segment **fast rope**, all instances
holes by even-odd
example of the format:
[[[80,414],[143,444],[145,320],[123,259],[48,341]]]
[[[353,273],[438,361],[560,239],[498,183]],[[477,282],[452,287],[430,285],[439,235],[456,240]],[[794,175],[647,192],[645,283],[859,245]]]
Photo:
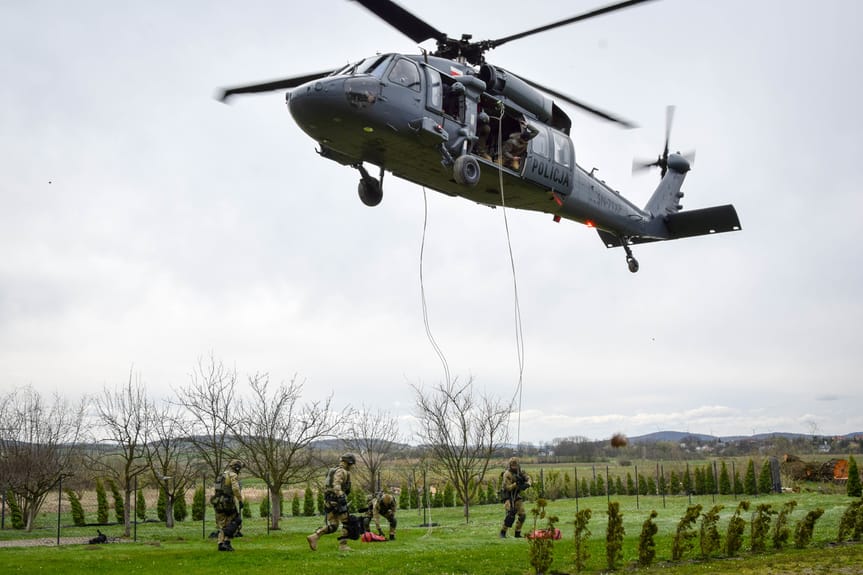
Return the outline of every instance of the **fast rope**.
[[[442,364],[444,371],[445,381],[448,387],[451,383],[449,366],[447,361],[443,352],[436,342],[433,336],[429,325],[427,303],[425,293],[423,274],[424,249],[426,237],[428,217],[427,195],[425,187],[423,187],[424,212],[419,271],[421,292],[422,307],[425,329],[428,339],[439,358]]]
[[[517,430],[516,435],[516,446],[520,445],[520,423],[522,408],[524,361],[524,346],[522,324],[520,309],[515,263],[513,254],[505,200],[502,166],[503,161],[502,154],[502,138],[503,128],[501,120],[503,113],[501,109],[501,117],[497,117],[498,125],[498,170],[501,205],[506,234],[508,252],[511,265],[514,299],[515,335],[519,372],[517,388],[513,396],[513,403],[518,396]]]

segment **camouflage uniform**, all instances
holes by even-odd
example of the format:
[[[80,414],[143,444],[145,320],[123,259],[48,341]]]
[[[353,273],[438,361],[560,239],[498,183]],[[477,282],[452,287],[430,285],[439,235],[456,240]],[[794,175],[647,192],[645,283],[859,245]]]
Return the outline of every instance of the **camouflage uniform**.
[[[507,530],[515,521],[515,537],[521,537],[521,529],[526,516],[522,495],[522,491],[530,487],[531,483],[530,477],[521,470],[517,458],[513,457],[508,461],[508,466],[502,477],[502,492],[504,496],[506,515],[500,533],[500,538],[505,538]]]
[[[216,513],[215,521],[218,528],[218,551],[234,551],[231,542],[242,520],[239,514],[243,507],[242,490],[238,475],[243,466],[239,460],[232,460],[223,472],[223,492],[230,492],[230,501],[224,500],[218,503],[213,502]],[[219,496],[218,492],[214,497],[214,500]]]
[[[535,137],[539,133],[538,129],[523,120],[521,123],[521,130],[510,134],[507,140],[502,143],[502,151],[503,165],[519,172],[522,158],[526,151],[528,141]]]
[[[339,465],[328,472],[324,494],[326,515],[326,525],[318,529],[312,534],[306,537],[311,549],[316,550],[318,540],[321,536],[339,531],[339,549],[343,551],[351,551],[346,542],[350,535],[347,526],[349,518],[347,499],[351,489],[350,469],[356,462],[354,454],[343,454],[340,459]]]
[[[365,525],[366,531],[370,531],[371,522],[374,521],[378,535],[383,535],[380,523],[380,517],[386,518],[389,525],[389,539],[394,541],[397,524],[396,512],[397,508],[397,502],[394,496],[390,494],[386,494],[382,492],[377,492],[369,501],[367,516],[365,519]]]

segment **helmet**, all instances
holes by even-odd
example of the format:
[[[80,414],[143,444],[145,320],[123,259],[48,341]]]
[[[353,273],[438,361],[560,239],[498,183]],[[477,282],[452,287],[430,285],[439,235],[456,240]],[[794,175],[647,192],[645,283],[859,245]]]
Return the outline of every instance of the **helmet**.
[[[388,507],[392,505],[394,501],[394,499],[392,495],[388,494],[384,494],[380,499],[380,500],[384,505]]]
[[[244,465],[241,461],[237,459],[234,459],[230,461],[229,466],[237,472],[244,467]]]
[[[347,453],[345,454],[344,454],[340,457],[340,461],[347,463],[349,465],[355,465],[356,463],[356,459],[353,453]]]
[[[508,466],[511,468],[516,468],[519,466],[519,462],[517,458],[515,457],[511,457],[508,462]]]
[[[490,122],[490,118],[488,114],[485,112],[480,112],[478,119],[481,124],[487,124]]]

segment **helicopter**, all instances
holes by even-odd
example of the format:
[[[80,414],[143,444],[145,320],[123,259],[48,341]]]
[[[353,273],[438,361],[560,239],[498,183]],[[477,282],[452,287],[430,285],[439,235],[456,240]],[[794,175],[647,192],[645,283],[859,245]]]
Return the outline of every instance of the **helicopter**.
[[[472,41],[472,35],[451,38],[391,0],[354,0],[418,44],[433,39],[437,49],[416,54],[381,53],[336,69],[278,80],[223,89],[216,96],[223,102],[236,95],[286,90],[286,104],[297,125],[319,144],[318,155],[359,171],[358,195],[366,206],[376,206],[382,201],[384,172],[450,196],[460,197],[491,207],[501,206],[550,214],[556,223],[565,218],[596,229],[606,248],[623,247],[629,272],[639,270],[631,245],[742,230],[733,204],[682,211],[682,184],[692,164],[685,154],[668,152],[673,108],[668,107],[664,150],[655,161],[634,164],[634,168],[660,168],[660,183],[642,209],[577,163],[570,133],[572,121],[556,101],[564,102],[601,119],[631,129],[633,123],[513,73],[485,59],[486,52],[514,40],[640,4],[651,0],[627,0],[496,40]],[[365,164],[379,167],[378,177],[369,173]]]

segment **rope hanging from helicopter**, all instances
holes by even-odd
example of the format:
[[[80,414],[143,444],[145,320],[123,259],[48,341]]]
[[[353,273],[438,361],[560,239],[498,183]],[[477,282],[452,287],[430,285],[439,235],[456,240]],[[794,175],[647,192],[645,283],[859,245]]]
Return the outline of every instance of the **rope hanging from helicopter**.
[[[516,430],[516,445],[520,444],[520,429],[523,392],[524,350],[523,329],[518,292],[517,276],[508,222],[501,164],[502,160],[499,156],[498,165],[498,172],[501,201],[508,253],[510,259],[513,287],[516,348],[518,365],[518,382],[511,403],[518,401],[518,408]],[[423,186],[423,198],[424,206],[423,229],[421,243],[419,272],[424,325],[427,337],[442,365],[447,386],[451,384],[451,376],[448,362],[442,350],[435,340],[430,327],[428,315],[428,308],[424,283],[424,256],[426,236],[428,225],[428,214],[427,191]],[[500,117],[494,117],[498,122],[498,150],[502,150],[502,120],[503,110]]]
[[[426,334],[428,339],[443,365],[445,380],[448,387],[451,383],[450,370],[445,355],[435,340],[431,331],[428,316],[428,311],[424,285],[423,271],[424,253],[426,236],[428,219],[428,210],[426,189],[423,185],[424,214],[422,238],[421,243],[419,272],[420,278],[421,298],[424,323]]]
[[[499,185],[501,200],[501,204],[511,267],[513,286],[516,347],[519,370],[517,387],[513,395],[512,402],[518,398],[518,407],[516,431],[516,446],[520,445],[520,423],[522,408],[524,361],[524,347],[522,323],[518,293],[517,277],[514,258],[512,250],[510,230],[508,223],[504,189],[502,165],[503,159],[501,155],[503,144],[502,134],[503,130],[502,118],[505,112],[502,105],[499,117],[490,116],[498,121],[497,136],[498,140],[498,170]]]

